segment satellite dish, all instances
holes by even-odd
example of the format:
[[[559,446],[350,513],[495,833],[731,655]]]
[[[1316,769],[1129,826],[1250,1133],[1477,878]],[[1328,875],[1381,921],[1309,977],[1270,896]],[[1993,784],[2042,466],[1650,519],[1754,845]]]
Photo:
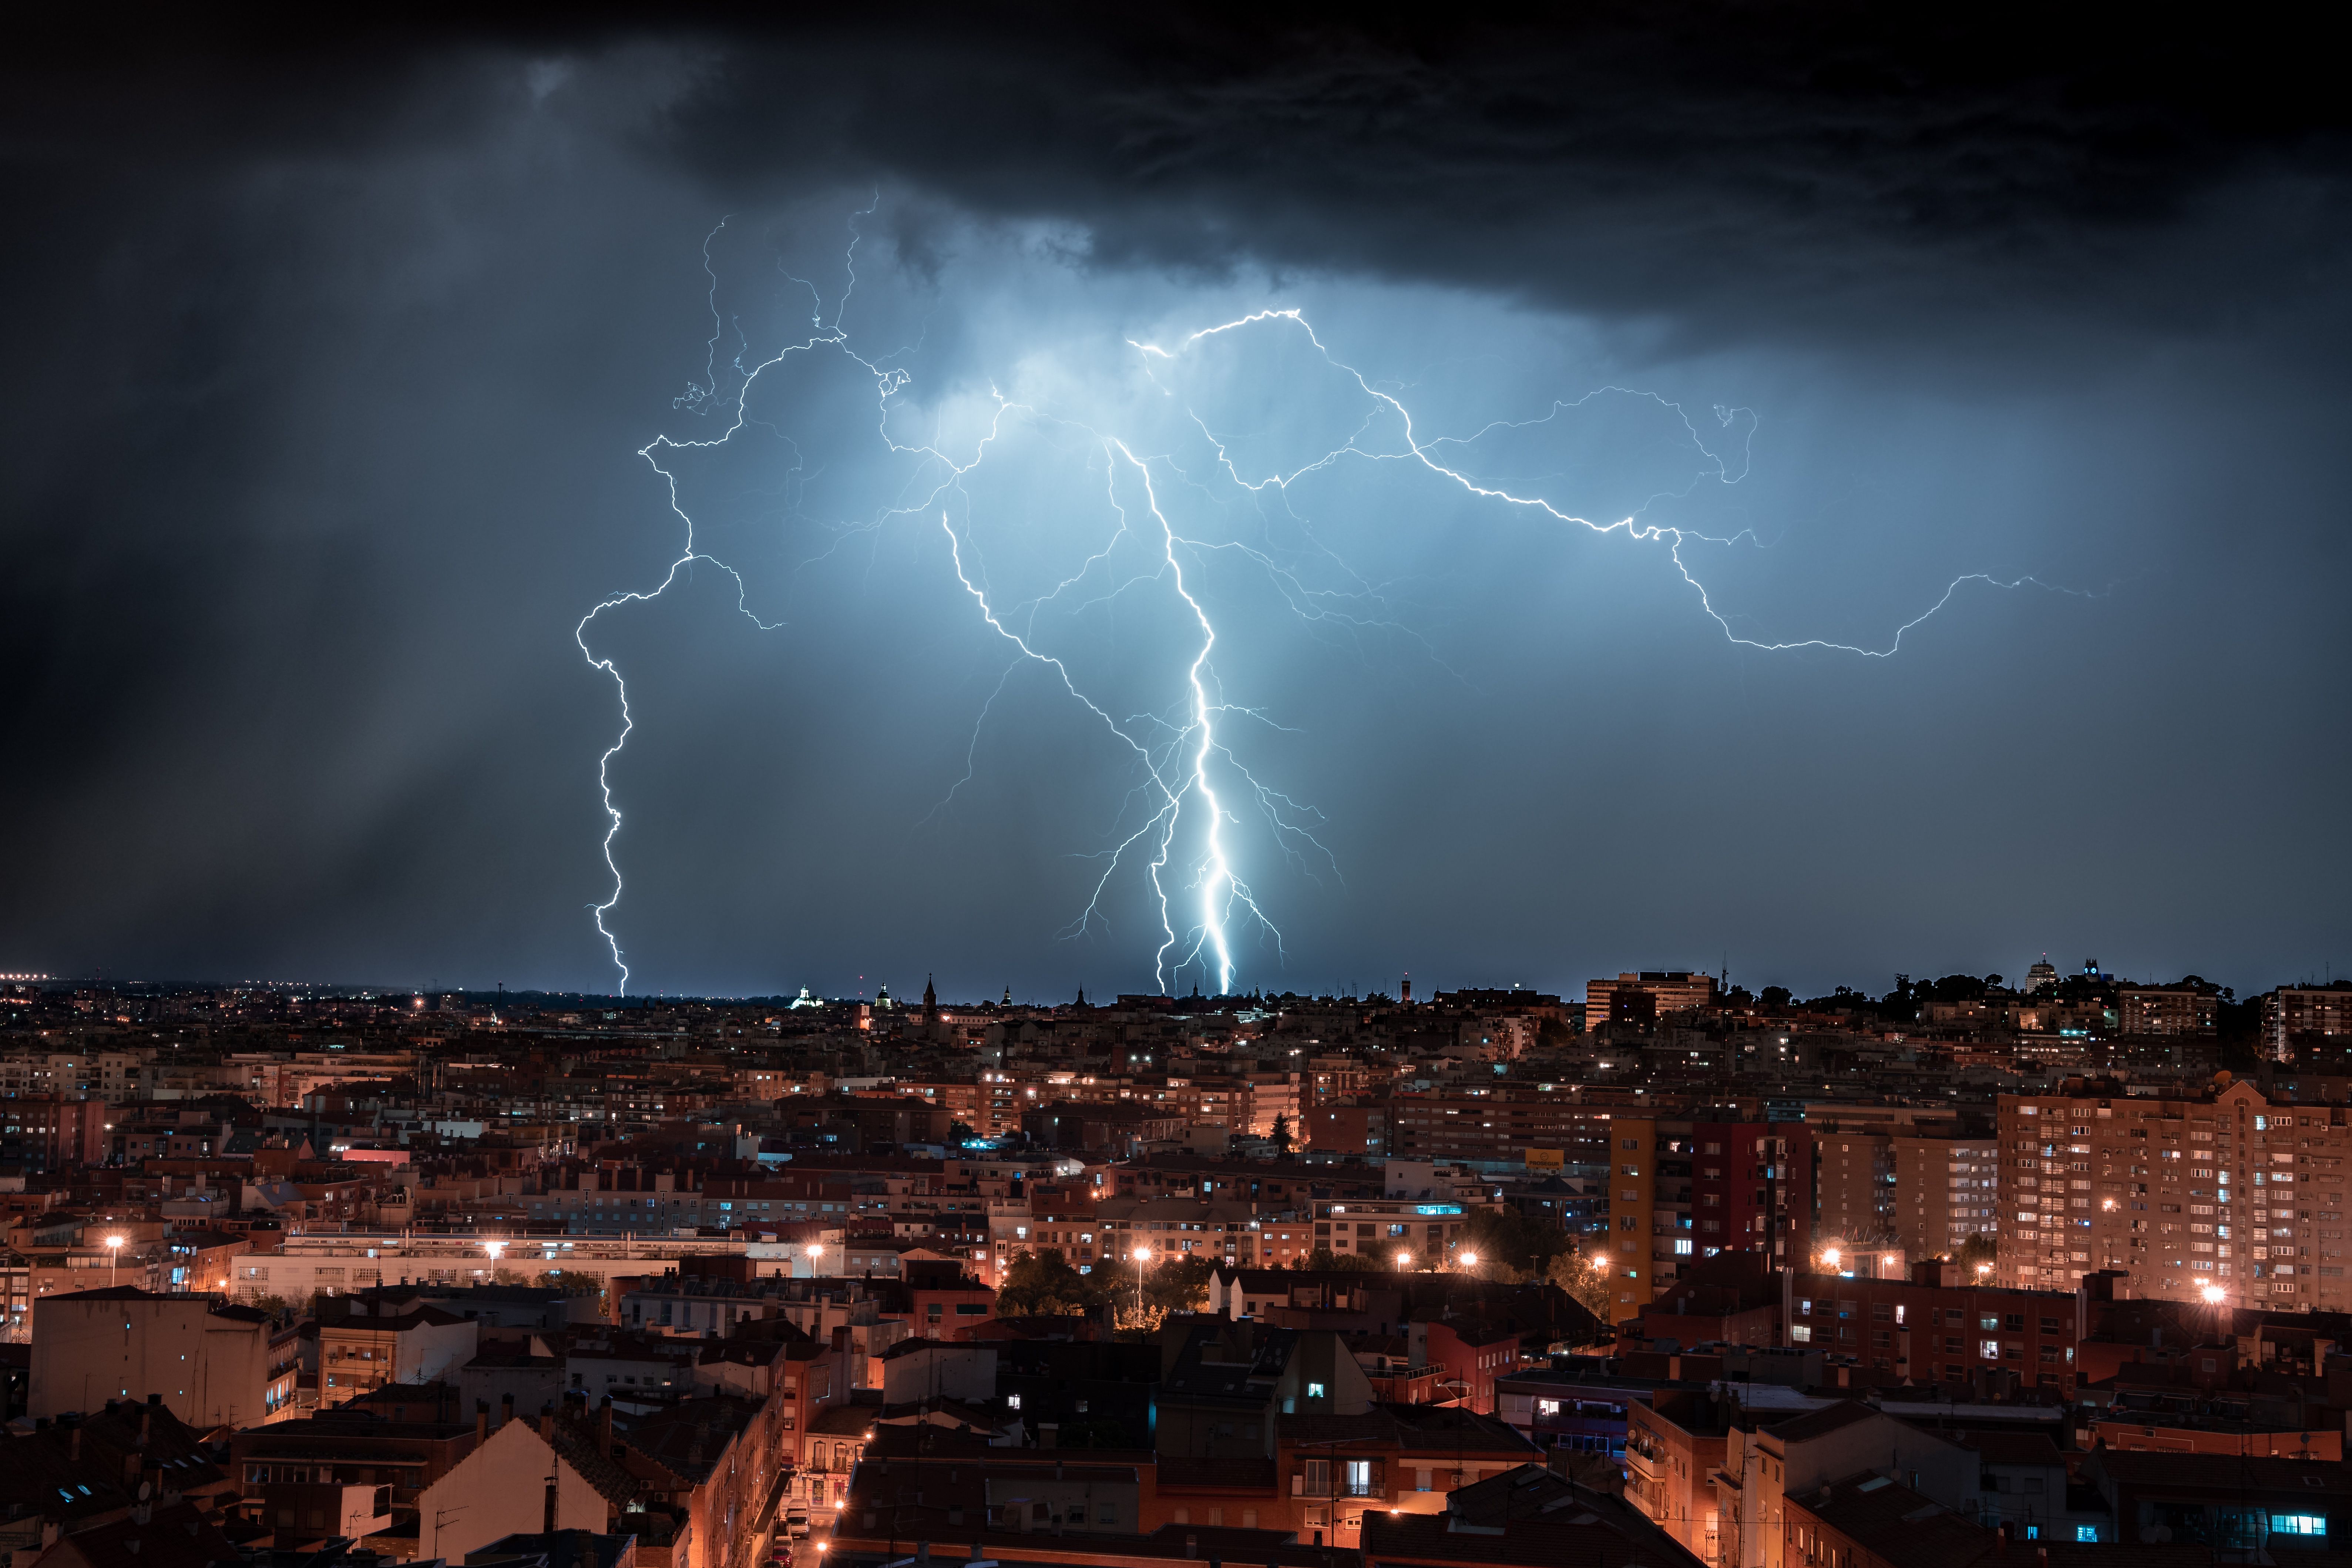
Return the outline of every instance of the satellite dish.
[[[139,1500],[142,1503],[150,1500],[152,1490],[152,1484],[143,1479],[140,1484],[137,1496]]]

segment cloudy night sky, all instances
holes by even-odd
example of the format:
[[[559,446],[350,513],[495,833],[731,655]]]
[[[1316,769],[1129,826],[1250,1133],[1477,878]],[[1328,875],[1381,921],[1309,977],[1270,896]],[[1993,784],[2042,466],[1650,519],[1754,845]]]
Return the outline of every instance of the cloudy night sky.
[[[1564,991],[1623,968],[1705,968],[1807,992],[2054,962],[2256,990],[2352,966],[2352,614],[2347,614],[2352,220],[2346,102],[2326,52],[2250,9],[2221,32],[2059,31],[2022,7],[1902,19],[1868,6],[1584,6],[1542,30],[1474,22],[1073,22],[915,6],[879,25],[282,34],[18,32],[0,69],[8,461],[0,468],[0,660],[9,696],[0,971],[610,991],[646,992],[988,994],[1510,985]]]

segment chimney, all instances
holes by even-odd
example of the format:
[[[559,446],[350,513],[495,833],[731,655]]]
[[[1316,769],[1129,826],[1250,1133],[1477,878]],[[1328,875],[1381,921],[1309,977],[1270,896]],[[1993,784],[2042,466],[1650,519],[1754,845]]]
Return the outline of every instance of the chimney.
[[[1192,1559],[1197,1558],[1198,1538],[1196,1534],[1187,1533],[1184,1538],[1184,1558]]]
[[[514,1397],[510,1392],[501,1396],[499,1413],[499,1426],[501,1428],[514,1418]]]
[[[552,1536],[556,1529],[557,1516],[557,1482],[555,1475],[551,1475],[544,1489],[542,1535]]]
[[[488,1430],[488,1405],[487,1401],[477,1401],[477,1417],[475,1433],[478,1446],[486,1439]]]
[[[539,1431],[543,1438],[552,1445],[556,1427],[556,1417],[551,1406],[543,1406],[539,1418]]]

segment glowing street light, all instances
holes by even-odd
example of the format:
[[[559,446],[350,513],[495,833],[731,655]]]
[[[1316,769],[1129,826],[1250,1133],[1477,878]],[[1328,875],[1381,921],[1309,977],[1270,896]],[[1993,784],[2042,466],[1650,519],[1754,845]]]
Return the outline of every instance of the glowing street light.
[[[2209,1305],[2219,1305],[2225,1298],[2225,1292],[2218,1287],[2210,1284],[2203,1287],[2201,1293],[2203,1301]]]
[[[1398,1268],[1402,1269],[1409,1267],[1412,1255],[1407,1250],[1399,1250],[1395,1256],[1395,1262]]]
[[[119,1262],[120,1250],[124,1244],[126,1238],[119,1234],[106,1237],[105,1243],[110,1254],[110,1289],[116,1283],[116,1268]]]
[[[484,1251],[494,1263],[502,1258],[508,1244],[502,1240],[488,1240],[484,1243]]]
[[[1842,1256],[1840,1249],[1834,1247],[1824,1249],[1822,1255],[1822,1259],[1829,1268],[1834,1271],[1838,1268]]]
[[[1457,1259],[1462,1267],[1475,1269],[1478,1262],[1478,1255],[1474,1251],[1460,1253]]]

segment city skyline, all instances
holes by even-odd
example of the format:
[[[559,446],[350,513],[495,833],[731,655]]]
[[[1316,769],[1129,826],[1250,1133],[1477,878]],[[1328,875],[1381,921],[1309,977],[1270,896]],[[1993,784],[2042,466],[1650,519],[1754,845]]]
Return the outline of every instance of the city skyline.
[[[2312,15],[1677,0],[1543,8],[904,4],[820,11],[28,9],[0,50],[1,338],[0,1415],[10,1568],[2335,1568],[2352,1542],[2352,97]]]

